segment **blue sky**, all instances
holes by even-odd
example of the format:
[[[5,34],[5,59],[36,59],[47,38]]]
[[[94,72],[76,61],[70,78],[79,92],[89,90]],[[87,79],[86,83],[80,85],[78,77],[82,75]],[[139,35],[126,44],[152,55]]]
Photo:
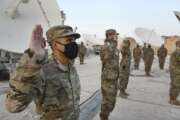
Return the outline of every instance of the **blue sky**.
[[[144,27],[150,29],[155,29],[155,31],[161,35],[180,35],[180,25],[173,13],[174,10],[180,11],[180,0],[57,0],[60,8],[62,11],[63,9],[66,14],[67,18],[65,24],[78,27],[78,32],[83,33],[96,34],[101,37],[104,37],[104,32],[106,29],[113,28],[117,29],[118,32],[123,36],[131,36],[135,37],[134,30],[137,27]]]

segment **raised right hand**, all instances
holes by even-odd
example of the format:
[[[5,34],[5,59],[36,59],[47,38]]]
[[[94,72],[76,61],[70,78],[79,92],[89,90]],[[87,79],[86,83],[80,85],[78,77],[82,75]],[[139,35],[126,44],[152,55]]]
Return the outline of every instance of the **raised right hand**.
[[[40,55],[44,55],[45,41],[45,39],[43,37],[43,30],[41,26],[42,25],[36,25],[33,30],[32,33],[31,38],[29,44],[29,48],[37,54]]]

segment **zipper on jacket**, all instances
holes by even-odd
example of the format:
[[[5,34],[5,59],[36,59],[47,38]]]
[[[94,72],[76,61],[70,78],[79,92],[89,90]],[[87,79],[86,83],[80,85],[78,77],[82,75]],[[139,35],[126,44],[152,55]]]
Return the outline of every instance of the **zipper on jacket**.
[[[71,73],[70,68],[70,66],[68,64],[68,78],[71,88],[72,96],[73,102],[73,106],[74,116],[74,120],[76,120],[76,113],[75,108],[74,97],[74,93],[72,84],[70,76],[70,71]]]

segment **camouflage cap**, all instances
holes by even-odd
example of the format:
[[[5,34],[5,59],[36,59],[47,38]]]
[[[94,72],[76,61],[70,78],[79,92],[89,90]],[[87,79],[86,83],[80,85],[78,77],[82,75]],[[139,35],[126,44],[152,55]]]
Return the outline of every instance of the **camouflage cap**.
[[[106,29],[106,34],[112,33],[116,33],[118,35],[120,34],[115,31],[117,30],[113,29],[108,29],[107,31]]]
[[[123,40],[123,45],[125,46],[129,46],[130,44],[130,39],[131,38],[127,37]]]
[[[73,31],[72,27],[64,25],[57,25],[59,26],[55,26],[51,27],[46,33],[48,43],[49,42],[53,41],[55,38],[59,38],[71,36],[75,38],[75,39],[80,38],[80,34],[73,32]]]

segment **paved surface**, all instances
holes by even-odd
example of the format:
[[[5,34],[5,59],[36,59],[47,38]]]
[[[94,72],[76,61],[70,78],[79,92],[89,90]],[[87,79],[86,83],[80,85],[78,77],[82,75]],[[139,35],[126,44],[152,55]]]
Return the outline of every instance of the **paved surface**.
[[[81,111],[80,116],[80,120],[92,120],[94,117],[98,112],[100,110],[102,97],[101,96],[101,91],[99,90],[97,90],[91,97],[82,103],[80,107]]]

